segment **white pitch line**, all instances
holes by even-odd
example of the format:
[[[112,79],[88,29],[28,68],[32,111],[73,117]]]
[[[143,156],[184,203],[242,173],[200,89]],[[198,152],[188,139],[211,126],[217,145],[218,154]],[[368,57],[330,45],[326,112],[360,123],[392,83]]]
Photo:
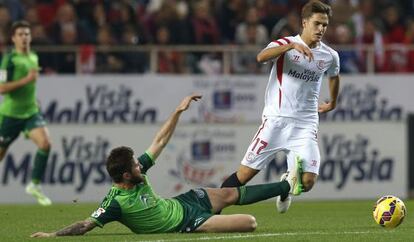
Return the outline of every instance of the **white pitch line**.
[[[231,239],[250,238],[260,237],[283,236],[290,236],[313,235],[334,235],[357,234],[367,234],[384,233],[384,231],[373,232],[365,231],[346,231],[344,232],[308,232],[304,233],[296,232],[276,233],[254,234],[239,234],[227,236],[207,236],[196,238],[190,238],[170,239],[148,240],[134,240],[132,241],[149,242],[164,242],[185,241],[201,241],[216,240],[220,239],[221,240]],[[130,240],[128,240],[124,242],[128,242]],[[389,232],[391,231],[386,231]]]

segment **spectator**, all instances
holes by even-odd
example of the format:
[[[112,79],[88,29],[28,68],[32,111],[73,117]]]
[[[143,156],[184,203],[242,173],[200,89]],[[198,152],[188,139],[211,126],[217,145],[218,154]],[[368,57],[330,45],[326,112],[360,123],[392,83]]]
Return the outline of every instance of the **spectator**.
[[[10,44],[11,42],[10,37],[9,39],[10,34],[9,34],[11,23],[11,17],[9,11],[7,7],[3,5],[0,5],[0,46],[4,46]]]
[[[192,19],[192,22],[194,33],[195,44],[220,44],[220,33],[215,19],[210,12],[210,7],[207,1],[200,1],[194,5],[194,15]]]
[[[95,44],[96,42],[96,38],[98,29],[109,24],[108,23],[105,7],[102,3],[95,4],[92,10],[92,15],[86,20],[85,24],[85,28],[90,34],[91,32],[91,36],[95,36],[92,39]]]
[[[236,73],[244,73],[242,74],[253,73],[257,74],[266,72],[266,65],[261,64],[257,62],[256,57],[257,51],[243,51],[241,52],[236,52],[233,56],[233,71]],[[258,32],[257,34],[258,28],[253,25],[247,25],[246,28],[246,41],[242,44],[249,45],[253,45],[257,46],[259,44],[263,46],[266,43],[258,43],[257,40]]]
[[[407,23],[407,29],[405,33],[404,42],[405,45],[414,45],[414,19],[410,19]],[[409,50],[407,56],[407,66],[406,70],[410,72],[414,72],[414,49],[412,48],[410,49]]]
[[[340,58],[339,57],[340,61],[341,73],[358,73],[359,71],[359,60],[356,52],[352,49],[343,50],[339,49],[338,53]],[[335,31],[337,38],[337,44],[343,45],[347,45],[349,49],[350,45],[354,44],[353,39],[353,37],[350,29],[347,25],[343,24],[336,27]]]
[[[385,30],[384,40],[386,44],[402,44],[404,40],[404,36],[405,32],[398,9],[396,5],[390,5],[383,11],[384,18],[383,18]],[[385,61],[381,71],[388,72],[402,72],[406,71],[406,55],[405,51],[404,46],[400,45],[394,45],[393,49],[385,51]]]
[[[243,45],[262,46],[267,44],[268,40],[268,33],[266,28],[262,25],[259,22],[257,9],[254,6],[248,9],[245,21],[237,26],[236,37],[236,43]],[[237,52],[233,54],[233,69],[235,73],[264,73],[265,69],[265,65],[259,64],[256,60],[256,51],[243,51],[241,52]]]
[[[76,53],[73,51],[63,51],[65,52],[60,52],[56,54],[57,62],[57,69],[59,73],[71,74],[76,73]],[[61,44],[65,46],[74,46],[79,44],[78,37],[79,34],[75,25],[70,24],[66,24],[61,26],[59,39],[61,39]]]
[[[236,33],[236,43],[239,44],[265,45],[268,41],[268,33],[266,28],[262,25],[259,22],[257,9],[254,6],[248,9],[245,21],[237,26]],[[254,39],[251,38],[254,36],[249,35],[253,32],[255,33]]]
[[[354,26],[355,36],[356,42],[359,43],[362,41],[361,39],[364,33],[364,25],[366,20],[369,19],[373,18],[374,14],[374,7],[373,0],[360,0],[359,3],[358,8],[354,15],[352,17],[352,25]]]
[[[90,43],[91,38],[87,32],[86,32],[84,27],[80,25],[77,19],[75,11],[72,5],[66,3],[59,7],[54,23],[51,26],[51,34],[53,41],[57,44],[63,44],[65,40],[62,38],[64,29],[75,28],[74,32],[78,33],[77,34],[77,43]]]
[[[292,11],[287,14],[288,15],[284,17],[277,22],[272,29],[271,35],[271,39],[277,39],[299,33],[301,32],[301,21],[299,17],[296,12]],[[286,33],[290,33],[287,36]],[[281,33],[284,32],[285,30],[285,33]]]
[[[370,18],[365,20],[363,29],[364,29],[363,35],[361,37],[359,43],[369,45],[374,45],[374,71],[378,71],[382,68],[384,61],[384,45],[383,36],[378,26],[379,25],[374,19]],[[368,60],[367,50],[362,48],[360,56],[361,60],[360,62],[362,67],[361,69],[368,72],[368,62],[371,60]]]
[[[351,0],[337,0],[332,2],[332,10],[335,14],[333,15],[331,20],[331,24],[335,25],[348,24],[348,25],[352,24],[352,17],[356,11],[356,8],[352,5]]]
[[[113,34],[108,26],[104,26],[98,30],[97,43],[99,47],[101,47],[96,55],[96,73],[119,73],[123,72],[125,65],[124,61],[119,53],[107,49],[111,46],[113,46],[117,43],[113,37]]]
[[[221,38],[222,36],[221,43],[233,43],[236,37],[237,26],[245,19],[247,5],[245,0],[231,0],[227,1],[223,1],[218,4],[217,15],[217,21],[219,25],[220,31],[222,33]]]
[[[172,1],[164,1],[159,10],[152,15],[150,19],[150,25],[151,31],[156,39],[158,30],[161,27],[166,27],[170,33],[176,33],[169,36],[169,40],[170,44],[189,44],[194,42],[192,35],[193,33],[191,30],[192,28],[186,14],[186,10],[182,10],[188,7],[183,3],[180,4],[181,8],[180,10],[177,9],[177,5]]]
[[[47,51],[43,52],[37,52],[37,53],[39,57],[39,65],[41,68],[40,72],[45,74],[49,74],[57,72],[57,68],[56,64],[57,62],[55,53]],[[43,25],[39,24],[34,24],[31,28],[32,40],[32,44],[35,51],[37,46],[48,46],[53,45],[51,41],[48,37],[44,28]]]
[[[8,8],[11,20],[14,22],[15,21],[23,19],[25,14],[24,11],[21,1],[15,0],[2,0],[1,3],[5,5],[4,6]]]
[[[24,19],[29,22],[32,26],[40,23],[37,9],[35,7],[31,7],[26,10],[26,15],[25,13]]]
[[[120,52],[120,56],[124,62],[124,67],[123,72],[128,73],[144,73],[148,68],[148,55],[146,52],[128,51],[126,52]],[[126,46],[135,46],[140,44],[140,39],[135,30],[134,26],[127,25],[124,29],[121,40],[120,44]]]
[[[159,52],[158,53],[158,65],[157,72],[162,74],[169,73],[183,73],[184,71],[184,59],[181,53],[174,51],[161,51]],[[170,33],[168,28],[164,26],[162,26],[158,29],[157,33],[156,44],[164,46],[170,44]]]
[[[118,13],[116,18],[111,21],[111,24],[114,34],[120,38],[119,42],[127,28],[130,29],[127,31],[133,31],[135,36],[139,37],[136,39],[137,43],[144,44],[147,42],[144,29],[136,20],[137,20],[134,10],[132,6],[128,4],[123,2],[119,2],[117,8]],[[114,6],[116,3],[111,4]]]

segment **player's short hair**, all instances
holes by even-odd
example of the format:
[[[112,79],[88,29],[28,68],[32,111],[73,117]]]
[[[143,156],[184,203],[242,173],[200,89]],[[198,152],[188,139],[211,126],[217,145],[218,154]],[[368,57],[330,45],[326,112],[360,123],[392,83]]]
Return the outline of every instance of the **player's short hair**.
[[[12,24],[10,34],[11,32],[11,36],[13,36],[18,28],[29,28],[29,30],[31,26],[29,22],[24,20],[19,20],[21,21],[17,21]]]
[[[302,19],[307,19],[311,17],[312,17],[313,14],[318,13],[327,14],[328,18],[332,16],[332,11],[330,6],[320,1],[316,0],[312,0],[310,1],[302,7],[302,10],[301,15]]]
[[[115,183],[118,183],[123,181],[123,176],[124,172],[131,172],[132,167],[135,161],[134,160],[134,153],[132,149],[128,147],[122,146],[112,149],[107,159],[106,164],[106,168],[108,173]]]

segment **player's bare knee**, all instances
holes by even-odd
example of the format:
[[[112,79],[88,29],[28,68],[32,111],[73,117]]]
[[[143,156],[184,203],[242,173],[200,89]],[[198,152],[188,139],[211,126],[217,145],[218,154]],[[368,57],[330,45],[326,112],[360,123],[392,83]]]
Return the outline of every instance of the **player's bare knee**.
[[[256,171],[250,168],[247,168],[243,167],[238,170],[236,174],[238,179],[241,184],[245,184],[251,180],[257,173],[259,171]]]
[[[51,148],[51,144],[49,140],[43,140],[45,141],[41,141],[38,145],[38,148],[45,151],[49,151]]]
[[[249,215],[247,219],[248,221],[248,228],[247,228],[249,232],[250,232],[254,231],[257,227],[257,222],[255,217],[250,215]]]
[[[313,179],[303,179],[302,182],[304,191],[307,192],[311,190],[315,182]]]
[[[7,150],[5,149],[0,148],[0,161],[2,161],[5,155]]]

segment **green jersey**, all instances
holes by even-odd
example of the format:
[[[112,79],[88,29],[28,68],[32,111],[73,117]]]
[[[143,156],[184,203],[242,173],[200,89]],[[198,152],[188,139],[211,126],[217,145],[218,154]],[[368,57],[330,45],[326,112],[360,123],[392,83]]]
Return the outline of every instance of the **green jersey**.
[[[150,184],[146,175],[144,175],[145,181],[137,186],[133,189],[127,190],[112,186],[109,192],[106,196],[98,209],[91,215],[91,219],[100,227],[109,222],[113,221],[117,221],[125,225],[134,233],[153,233],[178,232],[184,217],[184,210],[182,205],[175,199],[165,199],[155,194]],[[153,161],[147,153],[146,153],[137,158],[141,165],[143,175],[154,163]]]
[[[36,100],[36,87],[35,82],[31,82],[20,88],[14,90],[3,95],[3,101],[0,106],[0,114],[11,117],[25,119],[40,111]],[[30,52],[27,54],[18,53],[14,50],[9,53],[3,55],[0,68],[0,82],[10,82],[19,80],[25,77],[31,69],[39,69],[38,60],[38,56],[34,52]]]

